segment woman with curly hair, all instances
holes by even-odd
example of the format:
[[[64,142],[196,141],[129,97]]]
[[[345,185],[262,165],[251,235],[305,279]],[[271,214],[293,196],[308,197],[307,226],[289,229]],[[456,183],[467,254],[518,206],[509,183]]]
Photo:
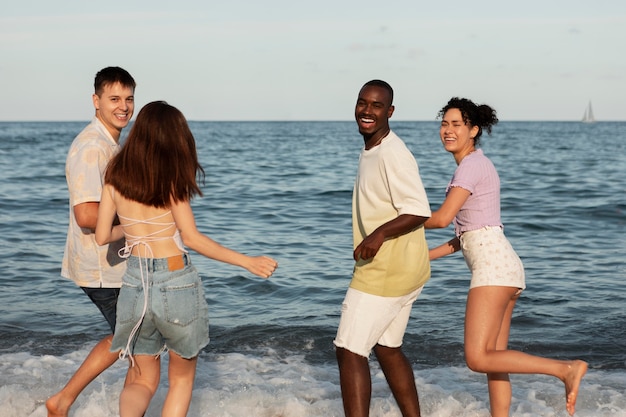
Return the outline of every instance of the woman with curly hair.
[[[468,99],[454,97],[438,112],[441,119],[440,137],[445,150],[452,154],[458,166],[447,188],[444,202],[425,223],[426,229],[445,228],[453,221],[455,228],[455,238],[429,251],[431,260],[448,255],[461,250],[472,275],[466,304],[464,345],[466,363],[471,370],[487,374],[491,413],[492,417],[508,417],[512,394],[508,373],[535,373],[555,376],[565,383],[566,395],[566,408],[570,415],[574,413],[580,382],[587,369],[587,363],[579,360],[563,361],[544,358],[508,349],[508,341],[512,314],[516,302],[525,287],[525,277],[522,262],[503,233],[503,226],[500,216],[500,182],[498,174],[493,164],[478,147],[483,130],[490,134],[492,128],[498,121],[495,110],[486,104],[478,105]]]

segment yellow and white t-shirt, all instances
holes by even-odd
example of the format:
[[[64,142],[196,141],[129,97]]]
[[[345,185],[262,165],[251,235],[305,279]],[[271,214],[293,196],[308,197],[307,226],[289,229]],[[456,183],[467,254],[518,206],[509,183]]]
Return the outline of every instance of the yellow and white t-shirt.
[[[431,212],[426,193],[421,180],[417,163],[413,155],[400,138],[392,130],[379,145],[369,150],[363,149],[360,156],[358,170],[353,192],[352,215],[354,247],[377,228],[403,214],[430,217]],[[398,237],[385,241],[374,258],[356,262],[350,287],[371,294],[392,297],[405,295],[424,285],[430,277],[430,263],[423,225],[418,228]]]

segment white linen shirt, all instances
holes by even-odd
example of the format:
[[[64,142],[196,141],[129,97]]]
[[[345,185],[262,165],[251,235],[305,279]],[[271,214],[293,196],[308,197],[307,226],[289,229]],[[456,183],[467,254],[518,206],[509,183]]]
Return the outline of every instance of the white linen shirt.
[[[81,228],[76,221],[73,208],[79,204],[89,202],[100,202],[103,185],[104,173],[111,158],[119,151],[120,147],[97,117],[94,117],[89,125],[84,128],[74,140],[69,150],[66,161],[65,171],[69,192],[69,224],[62,266],[61,275],[74,281],[78,286],[85,287],[119,288],[125,271],[125,261],[119,257],[117,252],[119,248],[123,247],[123,239],[110,245],[99,246],[95,240],[95,232],[91,229]]]

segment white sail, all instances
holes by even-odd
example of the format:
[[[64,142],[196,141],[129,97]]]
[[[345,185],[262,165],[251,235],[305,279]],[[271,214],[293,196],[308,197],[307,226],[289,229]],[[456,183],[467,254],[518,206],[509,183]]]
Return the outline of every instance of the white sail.
[[[591,102],[590,101],[584,113],[582,120],[582,122],[587,123],[591,123],[595,122],[595,119],[593,113]]]

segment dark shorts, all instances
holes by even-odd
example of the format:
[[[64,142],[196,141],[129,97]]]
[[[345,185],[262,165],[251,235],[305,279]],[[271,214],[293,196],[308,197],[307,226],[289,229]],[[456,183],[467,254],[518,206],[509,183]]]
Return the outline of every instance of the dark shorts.
[[[119,288],[101,288],[81,287],[81,288],[98,308],[101,312],[108,323],[113,333],[115,331],[116,315],[117,302],[120,290]]]

